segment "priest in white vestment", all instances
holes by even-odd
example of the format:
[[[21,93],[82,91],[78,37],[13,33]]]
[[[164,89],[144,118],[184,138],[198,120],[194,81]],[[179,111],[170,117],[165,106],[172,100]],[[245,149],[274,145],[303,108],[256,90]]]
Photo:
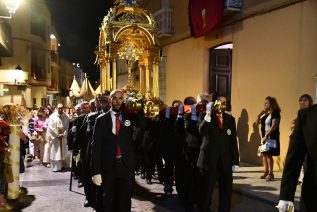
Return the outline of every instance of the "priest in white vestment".
[[[51,150],[50,155],[51,165],[52,171],[56,172],[57,171],[61,171],[66,165],[65,158],[66,160],[67,150],[67,138],[69,122],[69,118],[67,114],[63,112],[64,108],[62,104],[58,104],[56,110],[49,118],[47,136],[51,145]]]

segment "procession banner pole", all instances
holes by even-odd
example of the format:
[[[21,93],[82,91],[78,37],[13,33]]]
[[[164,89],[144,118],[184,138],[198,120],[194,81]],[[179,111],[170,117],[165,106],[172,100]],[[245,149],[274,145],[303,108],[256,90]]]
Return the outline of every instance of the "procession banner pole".
[[[18,199],[19,195],[20,195],[19,180],[20,162],[24,162],[20,160],[20,135],[19,137],[20,130],[20,126],[18,125],[10,125],[11,134],[9,136],[9,143],[10,147],[9,147],[11,151],[10,162],[12,166],[12,169],[14,180],[13,182],[8,184],[8,199]]]

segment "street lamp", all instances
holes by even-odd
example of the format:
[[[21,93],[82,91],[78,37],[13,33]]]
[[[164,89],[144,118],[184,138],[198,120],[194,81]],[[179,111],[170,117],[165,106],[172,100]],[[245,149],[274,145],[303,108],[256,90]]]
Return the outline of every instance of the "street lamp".
[[[14,15],[20,4],[21,0],[1,0],[5,2],[5,5],[9,13],[9,16],[0,16],[0,18],[7,19],[12,19]]]

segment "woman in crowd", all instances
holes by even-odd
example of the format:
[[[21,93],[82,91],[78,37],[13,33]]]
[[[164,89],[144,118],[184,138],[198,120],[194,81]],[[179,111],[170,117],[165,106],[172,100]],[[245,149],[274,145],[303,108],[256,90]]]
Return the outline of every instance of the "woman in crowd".
[[[281,110],[275,98],[268,96],[264,102],[264,109],[258,116],[258,123],[261,123],[261,130],[262,136],[261,143],[263,144],[268,143],[269,147],[270,147],[268,151],[262,152],[264,169],[264,174],[259,178],[266,179],[266,181],[274,181],[273,167],[274,161],[272,156],[280,156],[280,135],[279,128],[281,116],[280,115]]]
[[[46,141],[46,132],[48,120],[47,116],[47,112],[46,112],[44,107],[41,107],[38,112],[36,118],[35,116],[34,125],[34,129],[37,133],[37,140],[39,148],[40,161],[46,166],[49,167],[49,149],[48,145],[49,145]]]

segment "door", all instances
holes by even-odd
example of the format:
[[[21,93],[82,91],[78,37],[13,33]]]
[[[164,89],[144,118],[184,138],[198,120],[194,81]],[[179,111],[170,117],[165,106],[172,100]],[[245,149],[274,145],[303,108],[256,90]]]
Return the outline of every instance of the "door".
[[[210,60],[209,71],[209,92],[217,95],[224,96],[226,97],[229,102],[231,99],[231,86],[232,64],[232,49],[210,49],[210,55],[209,62]]]

